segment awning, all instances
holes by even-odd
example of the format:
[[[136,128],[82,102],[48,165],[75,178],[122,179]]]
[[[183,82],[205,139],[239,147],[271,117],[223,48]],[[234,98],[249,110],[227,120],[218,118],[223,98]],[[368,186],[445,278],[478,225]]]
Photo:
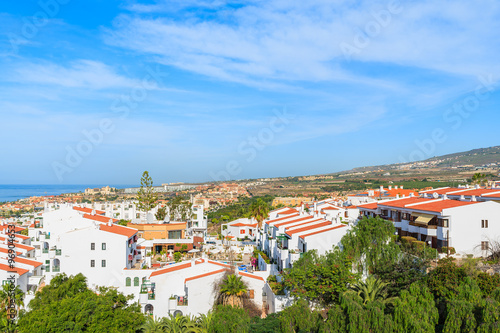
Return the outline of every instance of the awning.
[[[413,213],[412,216],[416,217],[415,223],[423,224],[427,225],[434,217],[434,215],[426,214],[418,213],[420,214]]]

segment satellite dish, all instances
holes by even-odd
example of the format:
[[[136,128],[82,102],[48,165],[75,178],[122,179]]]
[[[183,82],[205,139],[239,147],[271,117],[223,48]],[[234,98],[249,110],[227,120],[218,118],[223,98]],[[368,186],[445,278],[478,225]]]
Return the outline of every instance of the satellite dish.
[[[433,194],[433,198],[438,199],[439,197],[438,193],[434,192]]]

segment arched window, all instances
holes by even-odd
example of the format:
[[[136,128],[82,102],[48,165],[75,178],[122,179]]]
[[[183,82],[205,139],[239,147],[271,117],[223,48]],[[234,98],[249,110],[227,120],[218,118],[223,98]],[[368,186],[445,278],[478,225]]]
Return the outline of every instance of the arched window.
[[[132,278],[128,277],[126,279],[126,285],[127,287],[131,286],[131,279]]]
[[[149,304],[148,303],[145,307],[145,313],[148,315],[152,315],[154,310],[154,309],[153,305]]]
[[[139,279],[140,278],[136,277],[134,279],[134,286],[139,286]]]

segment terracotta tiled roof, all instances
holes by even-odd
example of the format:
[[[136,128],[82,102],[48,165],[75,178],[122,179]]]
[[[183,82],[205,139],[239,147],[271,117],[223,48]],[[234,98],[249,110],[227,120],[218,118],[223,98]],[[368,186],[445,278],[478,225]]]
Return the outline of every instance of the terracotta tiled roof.
[[[84,214],[83,217],[89,219],[100,222],[104,223],[108,223],[110,220],[114,223],[120,220],[104,216],[98,215],[96,215]]]
[[[189,281],[201,278],[212,275],[223,273],[227,270],[225,269],[222,269],[218,270],[202,274],[191,277],[185,279],[185,283]]]
[[[178,264],[169,266],[169,267],[158,270],[151,273],[150,277],[172,272],[187,268],[191,267],[191,263],[189,261],[188,263]]]
[[[28,270],[16,267],[11,269],[9,265],[1,264],[0,265],[0,270],[1,270],[9,272],[14,272],[20,275],[20,276],[25,274],[29,272]]]
[[[313,232],[303,235],[299,236],[300,238],[305,239],[306,237],[322,233],[337,229],[344,228],[342,227],[347,227],[347,225],[342,224],[340,225],[339,225],[329,228]]]
[[[264,278],[263,278],[259,276],[241,271],[240,271],[237,273],[241,276],[247,277],[263,281],[264,282],[265,282]]]
[[[440,200],[438,201],[433,201],[426,203],[411,206],[411,209],[415,210],[419,210],[433,212],[441,213],[444,209],[446,209],[464,206],[475,204],[478,204],[478,202],[472,202],[453,200]]]
[[[326,222],[318,223],[301,228],[296,229],[288,231],[284,232],[290,236],[296,233],[307,231],[322,227],[327,226],[333,224],[329,221],[324,220]]]
[[[87,208],[76,206],[74,206],[73,209],[75,210],[89,214],[91,214],[93,210],[92,208]],[[95,209],[95,214],[100,215],[104,214],[105,212],[106,211],[96,210]]]

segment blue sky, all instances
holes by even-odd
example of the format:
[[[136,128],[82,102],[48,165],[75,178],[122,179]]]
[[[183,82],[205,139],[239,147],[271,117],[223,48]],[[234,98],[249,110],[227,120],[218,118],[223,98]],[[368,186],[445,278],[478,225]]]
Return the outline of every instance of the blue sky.
[[[172,0],[168,1],[43,0],[0,3],[0,79],[1,147],[0,184],[131,184],[139,182],[142,171],[149,170],[156,184],[179,181],[190,182],[328,173],[360,166],[400,162],[482,147],[498,145],[500,56],[500,4],[496,1],[401,1],[372,1],[282,0],[228,1]]]

